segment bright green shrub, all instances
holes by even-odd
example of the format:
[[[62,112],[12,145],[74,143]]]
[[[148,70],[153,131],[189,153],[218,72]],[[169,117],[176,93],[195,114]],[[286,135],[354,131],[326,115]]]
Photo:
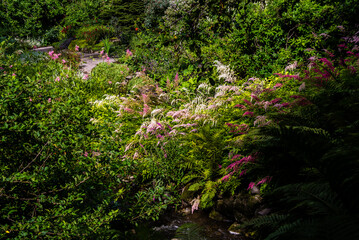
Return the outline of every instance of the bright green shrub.
[[[124,174],[123,161],[113,161],[119,157],[114,142],[102,146],[97,137],[97,132],[90,122],[91,117],[91,106],[88,102],[95,93],[89,92],[91,80],[86,81],[57,61],[36,59],[26,60],[25,55],[4,55],[1,47],[0,64],[0,87],[1,91],[0,116],[1,125],[0,130],[1,137],[0,142],[0,170],[1,174],[0,203],[1,238],[22,239],[49,238],[47,239],[72,238],[107,239],[116,235],[110,228],[109,223],[119,215],[126,215],[113,206],[113,201],[121,196],[117,182],[118,176]]]
[[[110,63],[111,64],[104,62],[99,64],[92,70],[91,75],[93,82],[93,90],[100,94],[119,95],[122,93],[126,93],[127,85],[126,78],[129,74],[129,69],[126,65],[122,64],[118,64]]]
[[[87,44],[91,46],[96,44],[100,42],[100,40],[102,40],[106,38],[110,38],[113,36],[114,30],[111,26],[97,25],[88,25],[83,27],[82,27],[76,31],[76,38],[78,39],[82,39],[86,40]]]
[[[118,0],[109,1],[105,3],[99,16],[102,19],[106,21],[111,21],[113,25],[116,25],[122,33],[121,36],[124,41],[129,41],[130,37],[135,31],[135,22],[140,21],[143,19],[144,8],[144,4],[142,0],[132,0],[128,1]]]
[[[96,24],[101,22],[100,18],[99,20],[99,15],[103,9],[103,7],[106,1],[100,0],[80,0],[76,1],[72,1],[69,3],[65,4],[66,14],[66,15],[63,20],[62,23],[65,27],[70,26],[75,29],[79,28],[80,27],[85,23],[91,24]]]
[[[68,2],[61,0],[47,0],[39,2],[39,1],[28,0],[24,1],[12,0],[1,1],[0,8],[0,35],[23,37],[29,36],[37,38],[42,36],[45,32],[60,22],[65,12],[64,2]]]

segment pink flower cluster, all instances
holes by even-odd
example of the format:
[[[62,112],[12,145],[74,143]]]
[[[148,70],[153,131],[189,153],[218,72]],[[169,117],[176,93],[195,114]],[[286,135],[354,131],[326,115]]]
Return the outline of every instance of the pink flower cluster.
[[[126,51],[126,56],[128,57],[133,56],[133,54],[128,48]]]
[[[57,54],[53,52],[55,51],[50,51],[49,53],[48,51],[48,55],[52,58],[50,59],[55,60],[59,58],[60,55],[61,57],[61,53]]]
[[[237,161],[231,164],[226,168],[227,170],[231,169],[232,171],[226,175],[221,179],[222,182],[228,180],[230,176],[231,176],[240,169],[239,168],[239,167],[250,162],[254,162],[256,158],[255,156],[256,154],[252,155],[254,156],[251,155],[244,157]],[[241,177],[246,174],[246,170],[245,169],[240,172],[239,177]],[[242,156],[240,155],[236,155],[232,157],[232,160],[234,160]]]
[[[234,134],[237,135],[242,135],[247,133],[249,129],[249,126],[247,124],[243,124],[237,125],[239,124],[226,123],[225,125],[229,127],[230,131],[229,132]]]

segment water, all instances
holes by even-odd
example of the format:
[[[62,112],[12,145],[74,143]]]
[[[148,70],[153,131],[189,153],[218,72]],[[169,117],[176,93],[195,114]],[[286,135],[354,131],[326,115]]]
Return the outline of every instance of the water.
[[[200,211],[196,211],[192,214],[182,216],[180,213],[170,212],[166,214],[158,221],[154,223],[142,225],[134,229],[135,234],[133,239],[142,240],[167,240],[176,239],[176,231],[181,232],[187,237],[180,239],[197,240],[248,240],[248,238],[238,235],[232,234],[227,230],[233,222],[220,222],[209,218],[207,213]],[[189,223],[188,229],[186,227]],[[186,223],[185,227],[183,227]]]

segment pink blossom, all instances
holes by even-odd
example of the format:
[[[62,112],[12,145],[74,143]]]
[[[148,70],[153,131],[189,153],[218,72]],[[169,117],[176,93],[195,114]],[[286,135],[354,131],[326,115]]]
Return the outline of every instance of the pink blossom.
[[[299,89],[297,90],[301,91],[305,90],[305,82],[303,82],[299,87]]]
[[[323,51],[329,55],[329,56],[333,58],[334,56],[335,58],[335,55],[326,49],[323,49]],[[312,58],[313,58],[313,57],[312,56]]]
[[[13,72],[12,76],[16,76],[15,72],[14,74]]]
[[[179,79],[178,72],[177,72],[174,79],[174,86],[177,87],[179,83]]]
[[[244,110],[245,109],[247,108],[245,106],[241,104],[238,104],[233,107],[238,108],[240,108]]]
[[[132,56],[133,54],[128,48],[126,51],[126,56]]]
[[[252,189],[254,189],[252,188],[256,185],[255,184],[254,182],[250,182],[248,187],[247,190]]]
[[[30,97],[29,101],[32,102],[32,99]]]
[[[51,98],[49,98],[48,101],[49,104],[51,102]]]
[[[277,83],[274,87],[275,89],[278,88],[282,87],[284,85],[281,83]]]
[[[104,50],[103,49],[100,53],[101,57],[104,53]]]
[[[89,76],[90,75],[85,74],[83,77],[84,80],[87,80]]]
[[[59,82],[60,81],[60,77],[58,77],[60,76],[56,77],[55,82]]]
[[[133,112],[133,110],[129,108],[124,108],[125,111],[131,113]]]
[[[257,186],[264,183],[269,182],[271,181],[272,177],[267,176],[262,179],[256,184]]]
[[[209,108],[206,109],[213,109],[217,107],[217,105],[213,104],[207,107]]]
[[[276,98],[270,101],[271,104],[275,104],[281,101],[283,99],[279,98]]]
[[[242,156],[241,154],[236,154],[238,155],[234,155],[232,158],[232,160],[236,159]]]
[[[246,169],[242,171],[241,170],[240,177],[241,177],[246,174]]]
[[[88,152],[85,152],[84,155],[86,157],[88,157]]]
[[[65,64],[66,62],[66,60],[64,59],[62,59],[62,63]]]
[[[339,44],[338,47],[341,48],[347,48],[345,44]]]
[[[13,66],[14,65],[10,65],[9,68],[12,68]]]
[[[160,127],[161,131],[163,129],[163,125],[161,123],[157,122],[155,123]],[[144,104],[144,107],[149,108],[147,104]]]
[[[241,116],[249,116],[253,117],[254,113],[249,111],[247,111]]]
[[[75,51],[79,51],[79,46],[77,44],[75,47]]]
[[[242,100],[249,105],[251,105],[253,104],[249,101],[245,99]]]
[[[224,176],[221,180],[223,182],[227,181],[229,178],[229,177],[233,175],[233,172],[230,173]]]
[[[284,103],[283,102],[282,107],[288,107],[289,105],[289,103]]]
[[[300,79],[299,75],[286,75],[279,73],[274,73],[274,75],[276,75],[280,77],[281,78],[289,78]]]
[[[108,81],[109,84],[112,84],[112,81]]]
[[[260,100],[256,95],[252,94],[251,97],[252,98],[258,101]]]
[[[326,58],[321,58],[317,60],[320,60],[318,61],[325,63],[333,72],[334,70],[334,68],[331,62]]]

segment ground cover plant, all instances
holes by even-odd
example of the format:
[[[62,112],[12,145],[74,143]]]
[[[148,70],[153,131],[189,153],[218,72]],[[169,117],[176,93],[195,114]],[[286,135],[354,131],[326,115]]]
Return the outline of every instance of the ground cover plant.
[[[358,112],[359,28],[354,16],[359,8],[349,0],[337,7],[336,1],[225,1],[146,1],[143,19],[135,20],[134,13],[143,11],[141,2],[135,1],[128,3],[131,9],[111,19],[112,5],[121,10],[121,1],[79,1],[80,11],[71,10],[75,3],[64,1],[59,11],[66,9],[66,16],[34,30],[27,25],[17,31],[12,3],[4,2],[0,11],[10,5],[5,19],[14,23],[11,33],[4,31],[3,35],[38,37],[33,31],[53,32],[56,40],[77,36],[67,51],[56,50],[47,53],[29,52],[17,38],[1,38],[0,49],[0,183],[0,239],[132,239],[131,229],[140,223],[157,221],[165,211],[180,209],[186,203],[192,213],[200,208],[214,216],[221,202],[246,202],[235,209],[221,212],[224,217],[242,225],[232,229],[251,239],[357,239],[358,201],[354,193],[358,185]],[[104,61],[95,67],[90,74],[83,75],[78,68],[78,52],[87,48],[100,51]],[[118,63],[106,62],[111,47],[110,38],[128,34],[118,49]],[[264,209],[268,209],[266,216],[255,218]],[[36,21],[34,14],[28,21]]]

